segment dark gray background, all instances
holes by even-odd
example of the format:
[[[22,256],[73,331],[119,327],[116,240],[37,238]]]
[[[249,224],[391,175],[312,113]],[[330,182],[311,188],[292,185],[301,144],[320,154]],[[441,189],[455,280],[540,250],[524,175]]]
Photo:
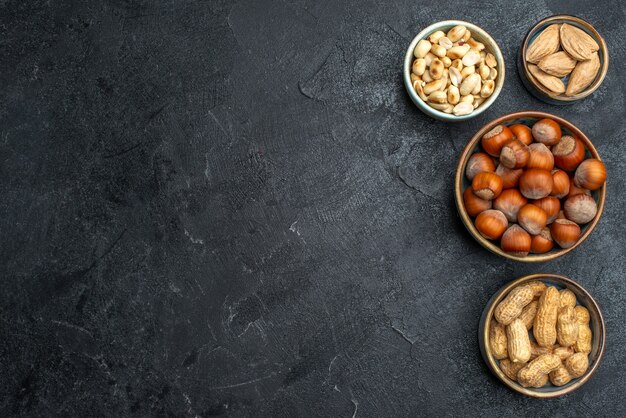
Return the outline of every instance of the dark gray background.
[[[623,2],[541,1],[516,2],[314,1],[35,1],[1,0],[0,5],[0,301],[0,415],[121,416],[127,415],[272,416],[589,416],[622,414],[626,389],[625,270],[626,266],[624,104],[626,36]],[[480,126],[499,115],[525,109],[547,110],[570,119],[593,139],[609,171],[607,207],[595,232],[579,249],[557,261],[535,265],[512,263],[487,252],[470,237],[457,216],[452,193],[453,172],[463,145]],[[607,351],[596,375],[580,391],[560,399],[544,401],[526,398],[509,391],[488,372],[479,354],[476,335],[479,316],[488,298],[504,283],[523,274],[542,271],[566,274],[588,287],[603,309],[607,326]],[[507,77],[501,96],[488,111],[468,123],[449,125],[425,117],[409,100],[401,80],[402,57],[413,35],[432,22],[461,17],[483,27],[498,41],[507,62]],[[543,17],[565,12],[591,20],[608,41],[612,63],[604,85],[589,99],[570,107],[553,107],[537,101],[523,89],[513,62],[526,29]]]

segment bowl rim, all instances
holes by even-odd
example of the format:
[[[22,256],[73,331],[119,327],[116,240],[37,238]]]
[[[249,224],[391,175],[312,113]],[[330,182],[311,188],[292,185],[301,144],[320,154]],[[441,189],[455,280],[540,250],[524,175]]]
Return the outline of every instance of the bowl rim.
[[[589,138],[574,124],[563,118],[550,113],[539,111],[520,111],[503,115],[489,122],[476,132],[468,142],[460,156],[455,175],[455,201],[459,215],[468,231],[483,247],[496,254],[512,260],[524,262],[543,262],[556,259],[572,251],[585,241],[597,225],[602,215],[605,205],[607,183],[605,182],[598,192],[598,210],[594,219],[590,222],[578,241],[571,248],[554,250],[543,254],[529,254],[525,256],[517,256],[504,252],[498,245],[482,236],[475,227],[465,208],[463,200],[463,179],[465,175],[465,165],[484,134],[499,124],[503,124],[509,121],[524,118],[535,118],[540,119],[549,118],[554,120],[565,127],[583,142],[593,158],[603,161],[597,150]]]
[[[412,101],[421,111],[434,118],[447,121],[462,121],[470,119],[481,114],[493,104],[499,95],[504,84],[505,76],[505,64],[503,55],[496,41],[482,28],[472,23],[461,20],[443,20],[430,25],[418,33],[413,39],[409,45],[406,52],[403,67],[403,78],[406,89]],[[496,85],[492,94],[487,100],[471,113],[467,115],[457,116],[453,114],[448,114],[442,111],[432,108],[421,99],[414,90],[410,79],[411,67],[414,57],[413,52],[419,40],[424,39],[433,32],[444,27],[453,27],[459,25],[463,25],[473,32],[479,33],[481,37],[485,39],[489,45],[487,46],[496,58],[498,67],[498,75],[496,79]]]
[[[606,325],[600,308],[596,301],[584,287],[572,279],[558,274],[544,273],[535,273],[520,277],[502,286],[491,298],[484,309],[479,327],[479,343],[483,357],[489,368],[505,386],[519,393],[536,398],[551,398],[561,396],[573,392],[587,382],[596,371],[603,356],[606,339]],[[489,335],[489,328],[497,303],[516,286],[526,282],[543,279],[549,280],[573,287],[588,298],[590,304],[582,305],[591,311],[590,306],[598,315],[600,336],[599,334],[598,352],[585,374],[567,387],[561,387],[553,391],[545,392],[538,391],[533,388],[525,388],[509,379],[500,369],[492,354],[488,343]]]
[[[548,98],[562,102],[574,102],[583,99],[587,97],[597,90],[602,83],[608,71],[609,61],[608,47],[604,39],[595,28],[592,24],[579,17],[567,14],[558,14],[542,19],[530,28],[523,39],[519,57],[525,77],[539,92]],[[528,63],[525,58],[531,35],[535,33],[540,25],[554,23],[558,21],[574,22],[585,27],[593,36],[598,43],[602,52],[603,59],[601,63],[599,75],[591,85],[581,92],[573,96],[556,95],[539,83],[531,73],[528,68]]]

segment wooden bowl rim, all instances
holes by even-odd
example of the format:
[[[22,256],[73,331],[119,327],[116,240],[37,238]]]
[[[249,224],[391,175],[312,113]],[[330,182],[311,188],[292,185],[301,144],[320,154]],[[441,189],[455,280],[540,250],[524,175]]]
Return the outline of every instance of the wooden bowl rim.
[[[575,125],[565,119],[550,113],[538,111],[522,111],[507,114],[493,120],[485,125],[473,136],[465,147],[458,162],[455,178],[455,199],[458,212],[464,224],[470,233],[483,247],[496,254],[512,260],[524,262],[544,262],[556,259],[572,251],[585,241],[595,228],[600,219],[604,209],[606,196],[606,181],[598,191],[598,212],[585,230],[576,244],[569,248],[556,250],[543,254],[530,254],[526,256],[517,256],[504,252],[496,243],[486,239],[479,233],[464,207],[463,196],[463,181],[466,163],[484,134],[496,126],[512,120],[524,118],[535,118],[540,119],[549,118],[554,120],[578,137],[584,143],[592,157],[602,161],[597,150],[589,138]]]
[[[525,395],[537,398],[551,398],[561,396],[573,392],[587,382],[596,371],[603,356],[606,337],[606,328],[602,313],[596,301],[584,287],[574,280],[562,275],[546,273],[536,273],[523,276],[506,284],[494,294],[488,303],[482,317],[479,333],[480,345],[483,349],[483,356],[491,371],[509,388]],[[500,369],[492,354],[488,343],[489,337],[489,327],[496,307],[503,297],[515,287],[523,283],[535,280],[543,280],[555,281],[572,287],[583,293],[592,306],[584,305],[588,310],[597,312],[600,331],[597,354],[585,374],[570,385],[547,392],[538,391],[533,388],[525,388],[509,379]]]

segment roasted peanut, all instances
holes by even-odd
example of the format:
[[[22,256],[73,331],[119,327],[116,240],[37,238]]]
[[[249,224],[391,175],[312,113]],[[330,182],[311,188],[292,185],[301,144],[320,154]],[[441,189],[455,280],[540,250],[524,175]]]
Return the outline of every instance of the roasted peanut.
[[[497,321],[504,325],[508,325],[521,314],[523,308],[531,302],[533,297],[533,292],[530,287],[522,285],[515,288],[499,303],[495,310],[494,315]]]
[[[587,309],[581,306],[576,306],[575,310],[579,327],[577,340],[574,346],[574,350],[578,353],[591,353],[592,332],[589,326],[590,317]]]
[[[580,377],[587,371],[589,364],[588,357],[587,353],[576,353],[571,356],[565,360],[564,365],[567,370],[572,377],[572,378],[576,378]]]
[[[535,388],[540,388],[544,386],[548,383],[549,379],[549,375],[547,373],[537,380],[533,386]]]
[[[524,387],[536,386],[547,374],[556,369],[561,365],[561,361],[558,356],[551,354],[544,354],[531,361],[528,365],[519,371],[518,378],[519,383]]]
[[[531,341],[530,343],[531,347],[531,360],[532,360],[542,355],[547,354],[552,354],[553,352],[553,348],[552,346],[548,347],[542,347],[538,345],[535,341]]]
[[[525,325],[527,330],[529,330],[532,328],[538,307],[538,301],[533,301],[527,305],[522,311],[519,317]]]
[[[537,312],[533,328],[533,334],[538,345],[545,347],[554,345],[557,337],[556,327],[558,310],[560,302],[560,296],[558,290],[552,286],[548,286],[540,298]]]
[[[508,357],[507,344],[507,337],[505,329],[505,326],[501,324],[494,320],[492,320],[490,326],[489,342],[494,358],[499,359],[503,359]]]
[[[560,294],[560,307],[562,308],[567,306],[571,306],[573,309],[576,305],[576,300],[577,302],[576,295],[569,289],[564,289],[559,292]]]
[[[570,346],[574,344],[578,338],[579,326],[574,308],[570,306],[560,308],[557,318],[557,340],[559,344],[564,347]]]
[[[520,370],[526,366],[526,363],[512,363],[508,358],[500,361],[499,366],[503,373],[510,379],[517,382],[517,376]]]
[[[554,354],[558,356],[563,361],[567,359],[569,357],[574,354],[574,350],[572,346],[568,346],[570,347],[558,347],[554,348],[553,353]]]
[[[530,360],[531,350],[529,336],[528,332],[523,322],[519,318],[512,321],[506,328],[506,333],[508,353],[509,359],[514,363],[525,363]]]

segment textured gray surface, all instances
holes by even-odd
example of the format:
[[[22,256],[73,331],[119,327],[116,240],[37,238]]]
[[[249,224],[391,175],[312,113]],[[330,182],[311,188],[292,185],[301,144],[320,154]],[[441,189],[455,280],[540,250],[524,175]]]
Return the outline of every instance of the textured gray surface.
[[[626,267],[624,101],[625,9],[622,2],[543,1],[487,3],[474,2],[190,1],[28,2],[5,0],[0,1],[0,278],[0,410],[3,415],[360,416],[590,416],[623,414],[623,395],[626,390],[625,271]],[[593,139],[609,170],[607,209],[594,234],[577,250],[555,262],[536,265],[513,263],[489,254],[470,238],[457,216],[451,191],[454,168],[464,143],[483,123],[504,113],[526,109],[545,110],[569,118]],[[607,325],[607,351],[596,375],[578,392],[557,400],[536,401],[510,392],[488,372],[479,354],[476,335],[479,316],[490,295],[506,282],[523,274],[542,271],[565,274],[587,286],[603,308]],[[477,120],[450,126],[427,118],[412,105],[403,89],[400,72],[404,51],[414,34],[433,21],[460,17],[483,26],[498,41],[507,62],[508,78],[497,102]],[[571,107],[557,108],[538,102],[522,88],[513,60],[526,29],[542,17],[566,11],[594,22],[609,44],[612,64],[604,84],[590,99]]]

